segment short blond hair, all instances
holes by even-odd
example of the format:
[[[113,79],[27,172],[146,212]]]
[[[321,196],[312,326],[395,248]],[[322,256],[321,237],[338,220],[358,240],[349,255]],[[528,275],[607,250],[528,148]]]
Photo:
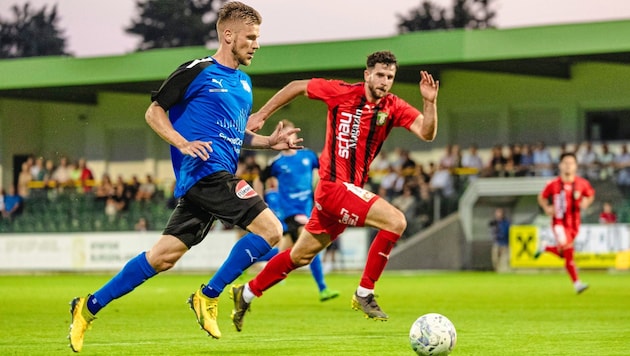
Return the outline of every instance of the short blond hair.
[[[242,22],[248,25],[260,25],[262,22],[262,17],[260,13],[252,7],[238,1],[231,1],[224,4],[218,12],[217,24],[217,28],[228,22]]]

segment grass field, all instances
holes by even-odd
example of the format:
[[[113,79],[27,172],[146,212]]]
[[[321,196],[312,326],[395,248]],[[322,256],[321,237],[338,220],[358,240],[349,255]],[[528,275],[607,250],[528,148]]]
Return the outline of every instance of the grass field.
[[[220,341],[210,338],[200,330],[186,302],[187,297],[208,278],[203,275],[181,275],[166,273],[151,280],[126,297],[115,301],[100,313],[91,330],[87,333],[82,354],[93,355],[414,355],[408,344],[408,330],[416,317],[428,312],[442,313],[451,319],[458,330],[458,343],[452,355],[572,355],[630,355],[630,273],[582,272],[582,278],[592,286],[584,294],[576,296],[565,273],[498,274],[478,272],[385,273],[378,285],[379,303],[391,318],[386,322],[369,321],[349,307],[350,297],[358,282],[359,274],[333,274],[326,277],[329,286],[342,292],[341,298],[322,303],[317,300],[315,284],[307,273],[297,272],[254,303],[246,318],[243,332],[237,334],[230,322],[231,302],[227,292],[222,295],[218,319],[224,335]],[[0,276],[0,355],[72,355],[66,339],[70,317],[68,303],[72,297],[93,291],[109,279],[108,275],[43,275],[39,276]]]

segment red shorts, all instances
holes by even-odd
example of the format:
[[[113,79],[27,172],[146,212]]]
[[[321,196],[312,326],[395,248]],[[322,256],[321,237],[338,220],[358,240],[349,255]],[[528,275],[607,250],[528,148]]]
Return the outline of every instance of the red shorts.
[[[552,226],[552,231],[554,235],[557,245],[561,247],[572,246],[575,239],[577,235],[577,231],[573,229],[564,227],[563,225],[557,224]]]
[[[306,230],[312,234],[316,235],[324,233],[330,235],[331,240],[335,240],[345,229],[348,226],[364,226],[365,220],[368,212],[370,208],[379,197],[373,193],[348,183],[344,183],[325,181],[320,181],[316,188],[314,196],[315,203],[309,220],[305,227]]]

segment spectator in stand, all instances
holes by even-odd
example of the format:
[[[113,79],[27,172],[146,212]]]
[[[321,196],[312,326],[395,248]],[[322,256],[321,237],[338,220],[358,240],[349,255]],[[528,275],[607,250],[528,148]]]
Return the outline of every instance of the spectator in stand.
[[[618,187],[627,199],[630,195],[630,153],[628,150],[627,144],[623,144],[621,147],[621,151],[619,155],[617,155],[614,162],[614,166],[617,171],[616,182]]]
[[[591,141],[585,141],[577,151],[576,155],[578,162],[578,175],[582,176],[590,180],[599,180],[599,173],[598,169],[599,163],[599,158],[597,154],[594,149]]]
[[[102,201],[106,201],[107,199],[115,194],[115,190],[114,185],[109,174],[104,173],[98,186],[95,187],[95,195],[96,199]]]
[[[599,180],[607,180],[614,176],[614,170],[615,154],[610,151],[608,144],[605,141],[601,146],[601,153],[599,157]]]
[[[44,165],[45,161],[43,157],[39,156],[39,157],[35,159],[34,164],[31,166],[30,171],[33,180],[36,181],[43,181],[44,176],[45,172],[45,168]]]
[[[58,188],[58,190],[62,190],[67,187],[72,187],[73,185],[71,174],[71,166],[69,165],[68,158],[64,156],[61,156],[59,162],[59,166],[56,167],[52,174],[51,179],[56,185]]]
[[[472,143],[469,147],[468,152],[463,155],[461,163],[462,167],[469,169],[471,171],[468,175],[468,181],[471,182],[478,178],[481,173],[483,169],[483,161],[478,152],[478,148],[477,144]]]
[[[607,201],[603,203],[602,207],[602,211],[600,212],[599,219],[599,223],[602,224],[612,224],[617,223],[617,215],[614,211],[612,204],[608,201]]]
[[[23,198],[18,194],[14,185],[10,185],[7,193],[4,197],[4,210],[3,217],[12,220],[21,214],[23,210],[24,202]]]
[[[387,151],[382,149],[377,156],[373,162],[370,168],[370,176],[369,183],[372,187],[372,191],[378,191],[378,187],[380,186],[382,180],[389,171],[390,162]]]
[[[151,174],[147,174],[144,182],[140,186],[136,195],[136,200],[141,201],[151,201],[155,195],[157,190],[157,186],[155,183]]]
[[[138,194],[141,184],[137,175],[133,174],[135,175],[132,175],[131,179],[127,184],[127,189],[128,191],[130,196],[135,200],[139,200]]]
[[[114,185],[115,190],[115,194],[113,195],[120,195],[121,192],[124,197],[124,199],[128,202],[136,198],[130,194],[132,194],[127,183],[124,179],[122,175],[118,175],[116,181]],[[120,190],[119,187],[123,187]]]
[[[378,190],[378,195],[384,198],[385,200],[390,201],[396,196],[396,189],[398,182],[402,180],[402,178],[396,170],[392,163],[388,168],[388,173],[382,178],[381,183]]]
[[[486,168],[486,172],[485,176],[493,177],[497,177],[502,176],[504,171],[506,162],[506,158],[503,154],[502,145],[498,144],[493,146],[491,150],[491,157],[488,164]]]
[[[30,189],[29,185],[33,179],[31,174],[30,167],[29,163],[26,161],[21,164],[21,170],[18,176],[17,187],[17,192],[23,199],[28,199],[30,195]]]
[[[438,161],[438,166],[445,168],[450,170],[459,166],[460,162],[459,151],[459,145],[453,145],[449,144],[445,146],[445,151]]]
[[[77,163],[76,168],[77,173],[78,171],[78,176],[75,181],[80,183],[82,192],[87,193],[92,191],[93,182],[94,178],[91,170],[87,167],[87,163],[85,158],[80,158]]]
[[[554,175],[554,161],[551,153],[543,141],[539,141],[534,145],[533,152],[533,161],[534,175],[542,177],[550,177]]]
[[[120,181],[123,178],[119,176],[119,181],[115,186],[115,192],[113,196],[108,197],[106,201],[105,212],[108,217],[110,221],[113,221],[124,212],[128,210],[130,200],[128,195],[128,191],[124,183],[121,184]]]
[[[518,176],[528,176],[532,175],[533,163],[533,154],[532,150],[531,145],[527,144],[523,144],[522,149],[520,165],[517,168]]]
[[[445,166],[439,165],[437,170],[433,175],[429,183],[430,188],[434,195],[434,199],[440,199],[440,217],[444,217],[451,212],[453,203],[455,202],[456,194],[453,177],[449,169]]]
[[[400,152],[401,155],[399,171],[402,177],[407,177],[411,176],[415,173],[416,163],[411,157],[409,150],[402,149]]]
[[[45,162],[43,175],[41,175],[41,179],[44,183],[45,188],[48,189],[54,187],[54,185],[53,174],[56,169],[56,168],[52,159],[47,159]]]
[[[521,163],[522,157],[522,148],[521,144],[515,143],[516,144],[511,144],[507,147],[509,147],[508,155],[507,159],[511,158],[513,161],[514,167],[518,167]]]
[[[426,171],[423,164],[419,163],[418,165],[417,163],[415,175],[416,176],[418,181],[418,185],[421,183],[427,183],[431,180],[431,175]]]
[[[419,189],[417,209],[417,214],[418,218],[422,224],[422,228],[430,225],[433,223],[434,211],[434,206],[433,199],[430,187],[428,183],[422,183],[419,185]]]
[[[396,197],[392,200],[391,204],[400,210],[404,214],[408,224],[406,229],[403,233],[402,237],[405,238],[414,234],[420,230],[421,225],[416,213],[417,211],[418,203],[417,192],[413,190],[411,184],[404,184],[402,194]]]

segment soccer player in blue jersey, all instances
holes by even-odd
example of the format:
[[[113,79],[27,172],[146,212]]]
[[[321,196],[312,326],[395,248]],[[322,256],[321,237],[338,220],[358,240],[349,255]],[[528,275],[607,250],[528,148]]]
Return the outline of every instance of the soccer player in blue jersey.
[[[293,246],[297,239],[302,229],[307,222],[313,207],[313,181],[314,175],[319,167],[319,161],[316,153],[309,149],[296,150],[292,149],[283,151],[271,159],[269,163],[259,176],[259,181],[264,184],[269,178],[277,178],[278,205],[282,215],[276,214],[286,227],[284,235],[279,244],[277,251],[283,251]],[[330,300],[338,296],[339,292],[327,288],[324,277],[321,258],[317,254],[310,263],[311,272],[318,286],[320,301]],[[293,123],[287,120],[282,120],[283,127],[288,128],[295,127]]]
[[[241,65],[249,65],[258,47],[259,29],[262,19],[257,10],[239,2],[227,2],[218,12],[217,27],[219,46],[214,56],[185,63],[168,77],[157,92],[152,93],[152,102],[145,115],[148,125],[171,146],[172,163],[176,180],[175,195],[179,200],[160,238],[153,247],[128,261],[121,271],[97,291],[84,297],[76,297],[71,303],[70,347],[76,352],[81,351],[85,332],[96,317],[98,312],[112,301],[125,295],[148,279],[171,268],[191,248],[203,240],[217,218],[251,232],[236,243],[228,257],[213,277],[190,296],[189,303],[201,328],[214,338],[220,338],[221,334],[217,322],[218,297],[225,287],[234,280],[260,256],[266,254],[282,237],[282,224],[248,183],[234,176],[241,148],[297,149],[301,139],[295,139],[296,128],[284,129],[281,122],[270,136],[259,135],[245,129],[253,103],[251,79],[237,68]]]

